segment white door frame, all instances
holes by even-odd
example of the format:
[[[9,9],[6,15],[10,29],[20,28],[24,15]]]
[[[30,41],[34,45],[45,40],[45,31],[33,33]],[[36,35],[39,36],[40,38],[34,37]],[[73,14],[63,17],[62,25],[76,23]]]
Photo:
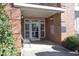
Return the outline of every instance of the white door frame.
[[[28,23],[29,23],[30,29],[29,28],[30,32],[30,39],[32,39],[32,27],[31,29],[32,25],[32,21],[29,19],[25,19],[30,21],[28,22],[27,23],[24,19],[24,39],[26,40],[25,34],[26,36],[25,29],[25,24]],[[38,40],[40,40],[40,24],[39,27],[39,33],[38,36],[39,34]],[[36,41],[36,40],[35,39],[35,41]]]
[[[39,36],[38,40],[42,39],[40,38],[45,38],[45,19],[30,19],[26,18],[28,19],[24,19],[24,40],[26,40],[25,33],[25,23],[27,23],[31,24],[33,20],[37,20],[39,24]],[[44,23],[44,37],[41,37],[41,29],[40,31],[41,26],[40,25],[42,24],[41,21],[44,21],[43,25]],[[32,32],[30,32],[30,37],[31,39],[32,37]],[[32,28],[31,27],[33,25],[30,25],[30,29],[29,30],[31,31]],[[28,20],[30,22],[25,21]]]
[[[39,22],[31,22],[31,27],[30,25],[31,30],[30,34],[31,38],[31,41],[35,40],[33,41],[40,40],[40,33],[39,35],[40,31],[39,28],[40,30],[39,26],[40,27],[39,24]],[[34,24],[39,25],[37,26],[38,28],[38,38],[34,38],[33,39],[32,34],[33,36],[32,31],[33,33],[32,28],[32,24]]]
[[[26,34],[25,30],[25,26],[26,22],[28,25],[29,23],[28,21],[27,23],[24,19],[24,43],[26,41],[25,32]],[[30,32],[28,33],[30,34]],[[29,26],[30,26],[31,25],[29,25]],[[30,28],[29,29],[30,31]],[[31,35],[29,35],[29,36],[30,36]],[[27,37],[27,39],[28,39],[28,38]]]

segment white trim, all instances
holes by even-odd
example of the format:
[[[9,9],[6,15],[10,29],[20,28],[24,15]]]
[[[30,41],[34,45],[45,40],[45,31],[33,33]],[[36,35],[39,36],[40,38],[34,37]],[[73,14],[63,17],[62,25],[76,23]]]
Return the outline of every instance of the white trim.
[[[40,24],[44,24],[44,31],[43,29],[44,33],[44,37],[40,37],[43,38],[45,38],[46,33],[45,32],[46,28],[45,30],[45,18],[43,23]],[[40,32],[41,34],[41,29]],[[40,25],[40,27],[41,27],[41,26]]]
[[[56,10],[57,11],[64,12],[65,10],[65,9],[57,7],[45,6],[39,5],[29,4],[25,3],[27,4],[21,3],[14,3],[15,6],[19,6],[20,8],[20,6],[33,8],[43,9],[51,11]]]
[[[24,23],[23,25],[24,27],[24,39],[25,39],[25,19],[23,23]]]
[[[29,22],[25,22],[25,19],[24,21],[24,39],[26,39],[25,34],[25,24]]]
[[[38,38],[36,39],[35,40],[32,36],[32,31],[33,33],[32,28],[32,24],[38,24],[38,22],[31,22],[31,39],[32,41],[39,40],[40,40],[40,34],[39,34],[38,34]],[[39,30],[39,27],[38,25],[38,29]],[[38,33],[40,32],[38,31]]]

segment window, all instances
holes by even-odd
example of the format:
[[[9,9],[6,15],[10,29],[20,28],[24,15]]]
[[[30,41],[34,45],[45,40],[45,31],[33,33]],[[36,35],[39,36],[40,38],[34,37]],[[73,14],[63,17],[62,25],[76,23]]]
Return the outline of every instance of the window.
[[[64,26],[61,27],[61,32],[66,32],[66,27]]]
[[[25,25],[25,37],[27,38],[31,37],[30,36],[29,28],[30,30],[29,25],[28,23],[26,24]]]
[[[56,32],[55,31],[54,25],[51,25],[50,28],[50,32],[52,33]]]
[[[65,33],[66,31],[66,23],[67,22],[63,21],[61,23],[61,32]]]
[[[45,21],[40,21],[40,37],[43,38],[45,37]]]
[[[79,7],[79,3],[75,3],[75,7]]]

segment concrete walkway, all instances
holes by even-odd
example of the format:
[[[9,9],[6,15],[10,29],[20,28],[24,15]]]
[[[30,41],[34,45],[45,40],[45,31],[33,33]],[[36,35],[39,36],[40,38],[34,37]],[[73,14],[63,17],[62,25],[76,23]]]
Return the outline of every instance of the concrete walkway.
[[[61,46],[46,40],[46,41],[33,42],[30,44],[24,44],[24,48],[23,46],[21,55],[24,56],[78,56],[78,54],[74,52],[70,51],[69,50],[64,48]]]

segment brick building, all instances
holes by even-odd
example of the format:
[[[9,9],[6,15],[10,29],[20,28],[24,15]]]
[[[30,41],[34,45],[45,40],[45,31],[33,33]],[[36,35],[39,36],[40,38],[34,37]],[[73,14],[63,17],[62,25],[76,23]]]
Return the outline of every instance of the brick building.
[[[23,38],[25,40],[22,40],[26,43],[27,40],[34,41],[45,40],[49,40],[53,42],[55,42],[59,44],[60,44],[64,41],[66,37],[73,35],[74,35],[74,20],[73,22],[74,16],[74,4],[72,3],[67,4],[69,3],[38,3],[22,4],[17,4],[13,3],[15,4],[5,4],[5,9],[11,20],[10,21],[12,29],[13,35],[14,39],[15,38],[17,51],[20,52],[21,50],[22,44],[24,43],[21,43],[21,39]]]

